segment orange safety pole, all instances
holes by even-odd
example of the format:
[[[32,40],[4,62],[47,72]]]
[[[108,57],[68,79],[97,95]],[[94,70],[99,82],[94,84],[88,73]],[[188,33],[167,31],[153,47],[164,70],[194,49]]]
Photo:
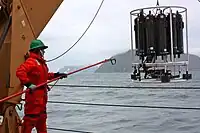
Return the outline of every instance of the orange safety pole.
[[[114,64],[116,63],[116,60],[114,59],[106,59],[104,60],[99,62],[92,65],[87,66],[77,70],[67,73],[66,76],[73,74],[78,72],[89,68],[100,64],[105,63],[109,61],[111,61],[112,64]],[[20,95],[29,91],[30,91],[30,88],[29,88],[25,90],[14,94],[4,98],[0,100],[0,104],[2,102],[4,102],[12,98]],[[40,84],[35,87],[34,89],[36,89],[42,86],[54,81],[59,79],[63,77],[61,76],[58,77],[53,79],[46,82]],[[114,63],[113,62],[114,60]]]

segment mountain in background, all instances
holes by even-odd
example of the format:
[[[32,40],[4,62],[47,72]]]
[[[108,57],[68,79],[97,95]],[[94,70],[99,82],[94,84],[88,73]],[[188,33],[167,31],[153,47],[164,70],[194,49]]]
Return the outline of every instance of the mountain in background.
[[[132,65],[130,65],[134,62],[135,63],[139,63],[139,59],[138,56],[134,56],[132,61],[131,56],[131,50],[128,51],[124,53],[121,53],[114,56],[112,57],[116,59],[116,61],[117,61],[115,65],[113,65],[110,63],[109,62],[101,65],[95,72],[98,73],[111,73],[126,72],[131,73],[132,71]],[[189,54],[189,70],[193,70],[200,69],[200,57],[197,56],[192,54]],[[182,54],[181,57],[176,59],[176,61],[183,61],[187,60],[187,56],[186,54]],[[134,51],[134,55],[135,55],[135,49]]]

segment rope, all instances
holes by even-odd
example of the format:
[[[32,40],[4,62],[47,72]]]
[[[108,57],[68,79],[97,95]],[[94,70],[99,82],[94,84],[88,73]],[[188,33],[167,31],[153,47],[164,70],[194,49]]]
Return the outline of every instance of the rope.
[[[67,132],[65,131],[71,132],[84,133],[93,133],[91,132],[84,131],[72,130],[65,129],[53,128],[48,128],[46,129],[59,131],[63,131]]]
[[[200,86],[187,86],[189,87],[185,86],[184,87],[178,86],[108,86],[104,85],[106,86],[98,85],[65,85],[67,84],[52,85],[51,84],[48,86],[52,86],[65,87],[81,87],[79,88],[85,87],[98,88],[102,88],[106,89],[111,88],[118,88],[133,89],[179,89],[177,90],[181,89],[179,90],[184,89],[194,89],[199,90],[200,88]]]
[[[103,104],[93,103],[77,102],[69,102],[53,101],[48,101],[49,103],[64,104],[71,104],[82,105],[97,106],[104,106],[117,107],[121,107],[136,108],[147,108],[162,109],[175,109],[190,110],[196,110],[200,111],[200,107],[181,107],[165,106],[150,106],[146,105],[148,106],[143,105],[145,106],[139,105],[129,105],[113,104]]]
[[[59,80],[60,79],[56,80],[56,81],[52,86],[51,84],[51,88],[48,88],[48,90],[49,92],[52,88],[53,90],[53,88],[57,83]]]
[[[78,37],[78,39],[70,48],[60,55],[52,59],[46,61],[49,62],[53,61],[61,57],[71,50],[82,38],[88,30],[94,21],[101,8],[103,4],[104,0],[102,0],[102,1],[94,17],[87,28],[86,29],[80,37],[79,39]]]

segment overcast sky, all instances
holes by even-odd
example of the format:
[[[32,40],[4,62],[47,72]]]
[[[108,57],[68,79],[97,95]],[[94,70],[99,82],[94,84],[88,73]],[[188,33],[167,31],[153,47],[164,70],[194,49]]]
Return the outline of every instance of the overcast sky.
[[[85,65],[94,63],[98,61],[103,60],[112,56],[118,53],[124,52],[130,49],[130,17],[129,15],[130,11],[139,8],[156,5],[156,0],[105,0],[103,5],[97,17],[92,25],[86,34],[73,49],[70,50],[66,55],[55,61],[48,63],[50,70],[55,71],[59,68],[68,65]],[[102,0],[64,0],[62,4],[46,27],[41,34],[39,38],[43,40],[49,47],[47,51],[45,56],[47,60],[52,58],[62,53],[75,43],[85,30],[94,16]],[[189,53],[200,54],[200,42],[199,44],[200,26],[199,27],[200,19],[199,17],[200,13],[200,3],[196,0],[160,0],[160,5],[177,5],[186,7],[188,10],[189,46]]]

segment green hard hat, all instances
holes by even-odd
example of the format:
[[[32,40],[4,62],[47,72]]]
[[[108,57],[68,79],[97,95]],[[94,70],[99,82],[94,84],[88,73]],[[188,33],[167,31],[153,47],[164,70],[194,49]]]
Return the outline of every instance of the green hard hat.
[[[37,40],[32,40],[31,42],[29,51],[35,49],[39,48],[44,49],[48,48],[48,46],[45,46],[43,42],[41,40],[35,39]]]

